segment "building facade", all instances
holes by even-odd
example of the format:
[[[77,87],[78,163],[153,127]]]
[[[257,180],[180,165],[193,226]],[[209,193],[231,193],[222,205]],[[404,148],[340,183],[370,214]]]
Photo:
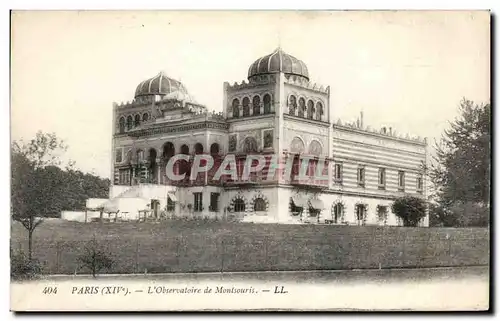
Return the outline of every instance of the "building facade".
[[[278,48],[269,55],[259,58],[249,67],[247,81],[232,84],[224,83],[222,112],[209,112],[205,106],[194,101],[182,83],[161,73],[138,84],[133,101],[113,105],[112,142],[113,156],[111,160],[112,180],[109,203],[122,214],[123,219],[137,219],[142,213],[153,218],[180,216],[231,218],[243,221],[281,223],[311,223],[400,225],[391,210],[391,204],[395,198],[408,194],[425,198],[427,189],[424,170],[427,159],[427,143],[425,139],[398,136],[391,128],[371,129],[363,124],[363,117],[353,124],[333,120],[334,110],[330,105],[330,88],[318,85],[310,81],[306,64]],[[226,155],[232,155],[236,161],[239,175],[247,156],[253,154],[263,155],[267,161],[265,167],[245,181],[228,178],[214,179],[214,174]],[[189,155],[190,160],[175,162],[174,171],[189,176],[194,155],[212,155],[215,166],[206,173],[201,173],[193,180],[171,181],[166,173],[166,164],[176,154]],[[293,164],[291,176],[280,175],[281,168],[270,178],[269,173],[274,156],[283,164],[290,158]],[[308,160],[307,173],[322,172],[322,179],[311,175],[306,180],[298,175],[305,156]],[[420,224],[429,225],[426,217]]]

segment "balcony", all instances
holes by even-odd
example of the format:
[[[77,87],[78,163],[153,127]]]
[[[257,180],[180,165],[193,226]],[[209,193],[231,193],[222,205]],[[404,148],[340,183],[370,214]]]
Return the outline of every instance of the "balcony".
[[[235,180],[229,175],[223,175],[221,178],[222,184],[225,186],[232,186],[247,187],[264,184],[270,184],[278,182],[275,178],[271,179],[268,179],[268,174],[272,157],[272,154],[267,155],[263,154],[266,160],[266,163],[262,169],[257,172],[253,172],[249,173],[247,179],[243,180],[244,168],[246,163],[246,159],[247,155],[235,155],[236,163],[237,175],[237,179]],[[254,167],[258,165],[258,163],[255,159],[251,166]]]
[[[325,163],[323,163],[323,167],[321,175],[317,174],[317,170],[319,169],[319,159],[313,159],[309,160],[308,167],[305,174],[302,178],[299,174],[301,169],[301,160],[295,159],[293,164],[291,176],[289,183],[291,185],[299,187],[303,187],[316,188],[320,190],[325,189],[329,187],[328,171],[329,165],[329,160],[320,160]],[[315,176],[321,176],[326,177],[324,180]]]

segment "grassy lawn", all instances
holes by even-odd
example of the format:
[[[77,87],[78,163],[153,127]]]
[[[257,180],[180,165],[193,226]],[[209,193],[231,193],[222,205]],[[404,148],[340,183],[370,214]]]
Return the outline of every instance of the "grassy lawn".
[[[42,262],[45,273],[89,273],[78,266],[77,258],[83,251],[85,244],[95,236],[99,243],[106,248],[115,263],[109,273],[175,272],[234,271],[336,269],[369,268],[487,265],[489,261],[489,230],[484,228],[425,228],[332,226],[320,225],[287,225],[194,221],[176,221],[156,223],[140,223],[130,222],[101,224],[60,221],[47,221],[38,227],[34,234],[34,256]],[[20,224],[12,223],[11,243],[14,249],[27,248],[27,233]]]

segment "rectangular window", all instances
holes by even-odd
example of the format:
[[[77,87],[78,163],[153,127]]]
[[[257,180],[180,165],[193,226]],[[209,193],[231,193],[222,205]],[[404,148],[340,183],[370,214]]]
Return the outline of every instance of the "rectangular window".
[[[123,149],[121,148],[117,148],[116,150],[115,159],[115,163],[121,163],[123,160]]]
[[[197,193],[193,193],[194,197],[194,210],[195,212],[199,212],[203,211],[202,200],[202,193],[200,192],[195,192]]]
[[[210,208],[209,210],[213,212],[217,212],[218,211],[219,199],[220,194],[218,193],[211,193]]]
[[[357,180],[358,178],[358,186],[360,186],[364,187],[365,185],[365,168],[364,166],[360,166],[358,169]]]
[[[378,185],[379,189],[385,189],[386,183],[386,172],[385,168],[379,168],[378,179]]]
[[[358,225],[365,225],[367,217],[366,216],[366,205],[362,204],[355,205],[356,217]]]
[[[387,225],[388,213],[388,208],[389,207],[380,205],[378,206],[377,207],[377,219],[379,223],[384,223],[382,224]]]
[[[130,185],[130,170],[128,169],[120,169],[119,172],[119,185]]]
[[[416,184],[416,188],[417,192],[422,193],[423,187],[423,179],[422,175],[418,175],[417,178]]]
[[[398,189],[400,190],[404,190],[405,186],[405,172],[403,171],[399,171],[398,174]]]
[[[342,182],[342,163],[336,163],[334,169],[334,176],[335,182],[340,183]]]

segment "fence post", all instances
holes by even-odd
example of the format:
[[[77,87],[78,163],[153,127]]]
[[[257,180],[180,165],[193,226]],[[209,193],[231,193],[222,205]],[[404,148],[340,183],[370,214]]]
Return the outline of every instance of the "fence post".
[[[265,260],[264,265],[266,270],[268,270],[269,266],[268,261],[268,236],[264,237],[264,256]]]
[[[60,241],[57,241],[56,244],[56,274],[59,274],[59,270],[60,256]]]
[[[139,247],[139,243],[137,240],[136,243],[135,258],[135,262],[134,273],[138,273],[138,257]]]
[[[181,241],[180,237],[179,237],[175,239],[177,240],[177,242],[176,253],[177,251],[176,256],[177,270],[181,271],[180,270],[180,266],[179,268],[180,264],[181,264],[179,259],[180,255]]]
[[[224,257],[225,251],[224,244],[224,240],[222,237],[221,242],[221,268],[220,272],[222,273],[224,270]]]
[[[449,255],[451,261],[452,258],[451,251],[452,245],[452,241],[451,234],[448,238],[448,257]]]
[[[405,268],[406,256],[406,245],[407,237],[407,233],[403,233],[404,237],[403,242],[403,249],[402,262],[401,267]]]

